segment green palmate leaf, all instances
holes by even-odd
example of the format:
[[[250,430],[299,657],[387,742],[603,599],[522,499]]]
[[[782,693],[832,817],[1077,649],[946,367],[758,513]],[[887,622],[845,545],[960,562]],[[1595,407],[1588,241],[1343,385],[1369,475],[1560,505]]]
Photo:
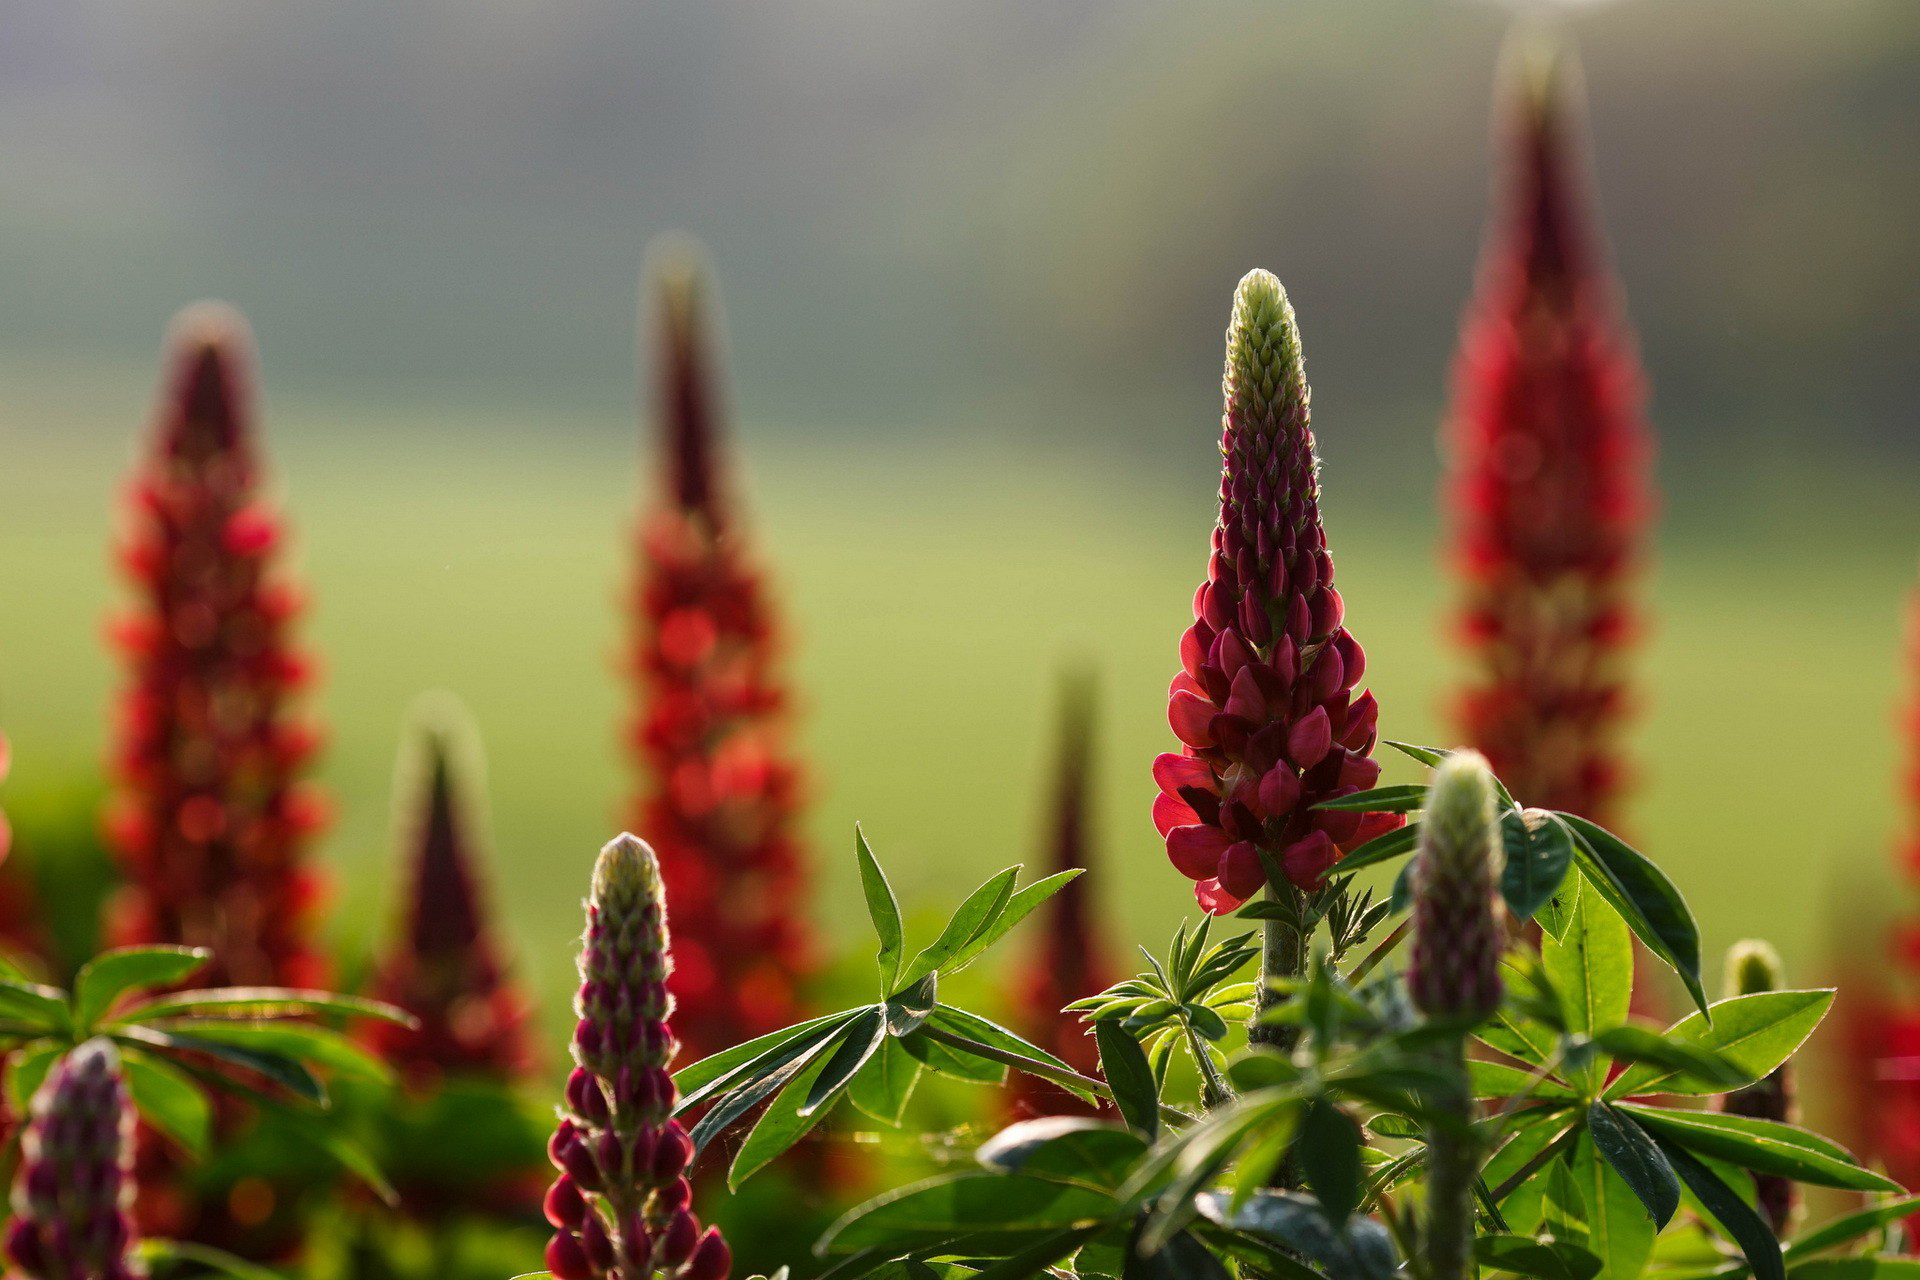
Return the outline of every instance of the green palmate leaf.
[[[998,1085],[1006,1081],[1008,1068],[1000,1062],[962,1051],[934,1039],[923,1028],[897,1040],[902,1049],[923,1066],[936,1074],[975,1083]]]
[[[1348,874],[1411,852],[1418,843],[1419,823],[1409,822],[1403,826],[1388,831],[1365,842],[1340,861],[1339,868],[1342,874]]]
[[[1360,1155],[1361,1135],[1354,1121],[1330,1102],[1318,1101],[1308,1106],[1302,1114],[1293,1150],[1295,1157],[1310,1189],[1315,1193],[1329,1222],[1336,1228],[1344,1224],[1358,1206],[1364,1185],[1364,1173]]]
[[[71,1029],[70,1010],[65,993],[55,988],[19,979],[0,978],[0,1018],[23,1023],[52,1032],[66,1033]]]
[[[52,1039],[30,1041],[9,1055],[6,1065],[6,1089],[10,1108],[14,1116],[23,1117],[29,1114],[29,1102],[68,1046]]]
[[[1659,1228],[1640,1197],[1596,1149],[1590,1133],[1583,1133],[1574,1148],[1570,1169],[1579,1189],[1586,1228],[1585,1247],[1604,1261],[1607,1280],[1632,1280],[1643,1272],[1651,1256]],[[1562,1236],[1567,1234],[1564,1228],[1553,1233]]]
[[[1452,754],[1451,750],[1382,739],[1384,744],[1425,765],[1434,766]],[[1515,807],[1515,802],[1506,787],[1496,777],[1494,784],[1503,809]]]
[[[967,1280],[1021,1280],[1047,1274],[1048,1269],[1072,1253],[1084,1243],[1104,1229],[1105,1224],[1097,1224],[1063,1229],[1048,1234],[1001,1260],[970,1274]]]
[[[1511,915],[1518,920],[1530,920],[1553,896],[1567,877],[1574,851],[1570,832],[1543,810],[1509,810],[1500,821],[1505,857],[1500,890]]]
[[[1692,1013],[1669,1028],[1665,1037],[1712,1052],[1739,1070],[1742,1084],[1762,1079],[1796,1052],[1826,1014],[1835,994],[1832,989],[1765,992],[1731,998],[1713,1003],[1711,1024],[1702,1013]],[[1610,1099],[1649,1093],[1702,1094],[1724,1091],[1726,1083],[1639,1064],[1618,1077],[1606,1090]]]
[[[1370,789],[1318,803],[1312,807],[1318,810],[1403,813],[1418,811],[1425,807],[1428,789],[1425,784],[1394,784]]]
[[[740,1072],[736,1083],[714,1097],[710,1106],[689,1133],[697,1156],[717,1136],[750,1110],[782,1090],[824,1055],[829,1046],[844,1043],[858,1018],[839,1025],[817,1030],[785,1045],[751,1064],[749,1069]]]
[[[1715,1083],[1722,1087],[1737,1087],[1746,1081],[1745,1071],[1720,1055],[1690,1042],[1674,1039],[1645,1027],[1629,1024],[1604,1030],[1593,1037],[1593,1044],[1618,1062],[1648,1064],[1669,1071],[1686,1074],[1705,1082]]]
[[[1304,1195],[1261,1189],[1237,1204],[1219,1193],[1203,1193],[1194,1203],[1203,1223],[1197,1228],[1208,1239],[1232,1248],[1232,1243],[1209,1232],[1208,1226],[1230,1230],[1240,1237],[1275,1243],[1289,1252],[1278,1256],[1295,1269],[1275,1268],[1272,1259],[1232,1252],[1255,1265],[1259,1273],[1288,1277],[1325,1275],[1343,1280],[1389,1280],[1399,1274],[1399,1262],[1386,1229],[1368,1218],[1352,1218],[1343,1229],[1334,1227],[1314,1200]],[[1318,1270],[1301,1268],[1295,1257],[1309,1260]]]
[[[155,1029],[281,1055],[326,1067],[347,1076],[381,1082],[392,1081],[393,1073],[384,1062],[348,1038],[328,1028],[310,1024],[282,1021],[243,1022],[211,1019],[170,1019],[145,1024]]]
[[[1860,1238],[1881,1229],[1890,1223],[1920,1211],[1920,1196],[1908,1196],[1876,1204],[1869,1208],[1841,1216],[1803,1233],[1788,1246],[1785,1252],[1789,1261],[1810,1256]]]
[[[1901,1185],[1860,1165],[1848,1152],[1822,1137],[1800,1127],[1780,1122],[1715,1112],[1681,1110],[1624,1103],[1619,1109],[1635,1117],[1644,1127],[1703,1156],[1721,1160],[1762,1173],[1778,1175],[1806,1183],[1858,1191],[1898,1193]]]
[[[1554,818],[1568,827],[1574,839],[1576,855],[1593,889],[1609,902],[1652,952],[1677,972],[1698,1007],[1705,1010],[1707,1003],[1700,975],[1700,943],[1697,925],[1677,887],[1653,862],[1602,828],[1573,814],[1555,813]]]
[[[1123,1201],[1138,1202],[1156,1190],[1154,1209],[1139,1239],[1139,1249],[1149,1253],[1162,1247],[1189,1223],[1197,1211],[1194,1196],[1217,1180],[1252,1134],[1279,1126],[1293,1129],[1301,1103],[1297,1094],[1286,1090],[1265,1090],[1245,1096],[1207,1115],[1203,1121],[1171,1142],[1162,1142],[1131,1172],[1119,1195]]]
[[[800,1116],[810,1116],[839,1094],[877,1052],[883,1042],[889,1038],[884,1006],[874,1006],[852,1022],[845,1037],[815,1078],[799,1109]]]
[[[853,1079],[848,1089],[848,1099],[855,1108],[875,1120],[896,1127],[901,1124],[906,1107],[923,1069],[922,1064],[912,1057],[892,1035],[884,1039],[874,1055]]]
[[[898,980],[899,986],[909,986],[929,974],[941,971],[970,942],[993,924],[1008,905],[1020,867],[1016,865],[1004,870],[981,885],[955,911],[937,939],[915,957]]]
[[[1277,1280],[1325,1280],[1329,1273],[1303,1264],[1293,1255],[1259,1235],[1225,1228],[1203,1220],[1190,1227],[1191,1233],[1212,1247],[1216,1252],[1245,1264],[1241,1274]]]
[[[804,1071],[789,1081],[758,1118],[729,1165],[726,1182],[730,1191],[737,1191],[746,1180],[785,1153],[830,1112],[837,1096],[829,1091],[822,1105],[810,1106],[819,1081],[832,1067],[827,1055],[821,1055]],[[850,1039],[842,1042],[843,1049],[854,1041]]]
[[[1105,1223],[1119,1208],[1111,1195],[1087,1188],[1023,1175],[970,1171],[949,1174],[891,1191],[850,1211],[829,1228],[815,1249],[820,1252],[849,1252],[873,1246],[907,1251],[923,1244],[939,1244],[963,1235],[987,1238],[1047,1233]]]
[[[859,1012],[855,1010],[823,1016],[770,1033],[702,1059],[673,1074],[674,1083],[682,1098],[681,1107],[687,1106],[686,1096],[730,1075],[756,1058],[829,1023],[850,1021]]]
[[[1070,1066],[1052,1054],[999,1025],[955,1007],[943,1004],[936,1007],[929,1021],[930,1025],[946,1033],[1034,1061],[1059,1071],[1073,1071]],[[1089,1102],[1097,1101],[1096,1095],[1084,1087],[1063,1081],[1055,1081],[1062,1087]],[[965,1045],[949,1045],[963,1051]]]
[[[1660,1228],[1664,1228],[1679,1207],[1680,1191],[1677,1175],[1652,1138],[1630,1117],[1616,1111],[1604,1102],[1594,1102],[1587,1109],[1588,1132],[1595,1150],[1627,1184]]]
[[[1072,869],[1052,874],[1013,893],[997,916],[972,939],[960,948],[943,967],[941,972],[949,974],[962,970],[1048,899],[1082,874],[1083,869]]]
[[[326,1107],[329,1098],[324,1085],[302,1062],[277,1051],[254,1048],[141,1024],[121,1024],[112,1035],[116,1042],[133,1045],[159,1055],[171,1056],[180,1054],[213,1059],[225,1066],[238,1068],[257,1076],[313,1105]]]
[[[856,825],[856,851],[863,891],[868,911],[879,945],[877,960],[883,993],[891,993],[897,985],[903,953],[904,931],[898,902],[861,829]]]
[[[1769,1226],[1738,1192],[1687,1150],[1662,1136],[1657,1140],[1678,1175],[1709,1215],[1716,1220],[1744,1255],[1757,1280],[1786,1280],[1786,1273],[1780,1245]]]
[[[73,1002],[75,1024],[83,1034],[105,1015],[119,997],[136,988],[175,985],[202,967],[212,955],[207,949],[179,946],[153,946],[110,950],[99,954],[82,966],[75,979]]]
[[[1559,1046],[1559,1034],[1545,1024],[1507,1010],[1496,1013],[1494,1020],[1480,1024],[1473,1031],[1474,1037],[1499,1052],[1526,1064],[1531,1068],[1542,1066],[1552,1058]]]
[[[1590,1034],[1624,1023],[1628,1013],[1632,986],[1632,949],[1628,930],[1622,919],[1595,895],[1582,893],[1563,939],[1543,938],[1541,949],[1542,966],[1558,996],[1564,1022],[1571,1032]]]
[[[1566,930],[1570,925],[1581,895],[1581,876],[1569,875],[1563,877],[1555,891],[1535,914],[1535,918],[1546,935],[1557,941],[1564,939]]]
[[[1000,1131],[975,1151],[980,1165],[995,1171],[1070,1183],[1112,1193],[1119,1189],[1149,1145],[1136,1132],[1090,1117],[1054,1116],[1019,1122]]]
[[[1182,1231],[1153,1253],[1139,1253],[1130,1261],[1124,1280],[1232,1280],[1231,1274],[1220,1260],[1191,1233]]]
[[[375,1194],[390,1208],[399,1206],[400,1197],[375,1160],[361,1145],[333,1125],[317,1123],[313,1113],[286,1112],[282,1114],[296,1136],[317,1151],[331,1159]]]
[[[1543,1280],[1593,1280],[1602,1273],[1603,1261],[1586,1249],[1548,1236],[1536,1237],[1495,1234],[1479,1236],[1475,1242],[1475,1256],[1484,1267],[1496,1271]]]
[[[1494,1099],[1535,1097],[1570,1098],[1574,1092],[1564,1084],[1533,1069],[1482,1059],[1473,1059],[1468,1062],[1469,1083],[1475,1098]]]
[[[1596,1233],[1591,1242],[1586,1224],[1598,1214],[1605,1215],[1605,1202],[1590,1206],[1575,1168],[1587,1175],[1587,1183],[1592,1186],[1610,1177],[1617,1187],[1620,1206],[1631,1206],[1634,1221],[1643,1223],[1650,1243],[1653,1232],[1652,1222],[1631,1192],[1592,1150],[1582,1125],[1572,1161],[1554,1160],[1547,1164],[1543,1188],[1542,1225],[1547,1234],[1588,1246],[1608,1261],[1618,1256],[1618,1247],[1611,1248],[1603,1233]],[[1602,1215],[1599,1219],[1604,1228],[1607,1218]],[[1624,1274],[1630,1276],[1636,1272],[1625,1269]]]
[[[403,1010],[385,1002],[328,992],[279,987],[229,987],[192,990],[141,1002],[114,1018],[113,1025],[151,1021],[157,1018],[191,1015],[251,1019],[317,1014],[368,1017],[408,1027],[418,1026],[418,1020]]]
[[[926,1022],[937,1005],[938,972],[930,972],[887,1000],[884,1005],[887,1034],[896,1037],[903,1036],[917,1029]]]
[[[1134,1036],[1110,1021],[1094,1024],[1101,1071],[1113,1093],[1114,1101],[1127,1125],[1150,1143],[1156,1138],[1159,1126],[1159,1098],[1157,1081],[1144,1051]]]
[[[142,1117],[156,1129],[175,1141],[195,1157],[204,1157],[210,1146],[212,1105],[205,1092],[191,1077],[164,1061],[130,1047],[122,1050],[122,1061],[131,1098]]]

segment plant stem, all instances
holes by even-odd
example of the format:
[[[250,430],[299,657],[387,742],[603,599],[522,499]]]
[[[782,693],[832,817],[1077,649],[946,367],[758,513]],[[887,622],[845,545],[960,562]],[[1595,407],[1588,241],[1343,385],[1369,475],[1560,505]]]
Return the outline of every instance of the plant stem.
[[[1423,1247],[1429,1280],[1465,1280],[1471,1273],[1474,1221],[1474,1191],[1480,1164],[1480,1141],[1471,1131],[1472,1099],[1465,1061],[1465,1040],[1453,1040],[1438,1050],[1446,1082],[1435,1087],[1428,1101],[1433,1111],[1452,1116],[1460,1128],[1430,1124],[1427,1135],[1426,1190],[1427,1228]]]
[[[1181,1021],[1188,1043],[1189,1050],[1195,1059],[1202,1083],[1202,1101],[1205,1109],[1212,1110],[1233,1098],[1233,1090],[1221,1076],[1206,1048],[1204,1042],[1191,1023],[1182,1015]]]
[[[1304,972],[1306,956],[1305,936],[1288,921],[1270,918],[1264,922],[1261,973],[1255,996],[1255,1006],[1248,1032],[1250,1044],[1270,1046],[1289,1053],[1299,1038],[1298,1028],[1263,1022],[1264,1015],[1284,1001],[1285,997],[1273,988],[1277,980],[1296,978]],[[1302,909],[1299,891],[1290,884],[1276,885],[1268,883],[1266,901],[1289,901],[1294,919],[1298,920]]]
[[[1113,1091],[1105,1082],[1069,1069],[1058,1068],[1046,1062],[944,1030],[931,1025],[924,1025],[921,1030],[928,1038],[963,1050],[972,1055],[988,1059],[1071,1088],[1083,1089],[1113,1101]],[[1159,1112],[1163,1121],[1182,1126],[1193,1124],[1195,1117],[1165,1104],[1159,1104]]]

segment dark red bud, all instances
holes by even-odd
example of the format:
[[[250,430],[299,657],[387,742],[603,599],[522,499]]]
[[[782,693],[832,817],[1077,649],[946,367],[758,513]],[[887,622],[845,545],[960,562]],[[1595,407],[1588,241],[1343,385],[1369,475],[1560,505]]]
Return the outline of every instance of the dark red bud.
[[[1168,855],[1176,869],[1191,880],[1205,880],[1218,874],[1219,862],[1230,842],[1226,834],[1217,827],[1197,824],[1174,828],[1167,836]]]
[[[1269,817],[1283,817],[1292,812],[1300,797],[1301,787],[1299,777],[1291,766],[1283,763],[1275,765],[1261,779],[1258,786],[1258,795],[1260,806]]]
[[[551,1238],[544,1253],[547,1270],[558,1280],[595,1280],[595,1270],[578,1238],[569,1232],[561,1231]]]
[[[583,1191],[596,1192],[605,1187],[601,1171],[586,1141],[577,1134],[562,1154],[561,1167]]]
[[[566,1148],[571,1145],[576,1128],[572,1120],[562,1118],[549,1140],[547,1149],[550,1162],[557,1168],[563,1168],[563,1158]]]
[[[688,1259],[699,1240],[699,1227],[692,1214],[685,1209],[678,1209],[673,1212],[665,1227],[658,1235],[656,1240],[658,1260],[662,1266],[669,1269],[677,1267]]]
[[[549,1188],[542,1205],[548,1221],[557,1228],[577,1228],[589,1210],[586,1201],[570,1178],[564,1174]]]
[[[1325,708],[1316,706],[1290,728],[1288,739],[1288,757],[1303,769],[1312,767],[1326,755],[1332,744],[1331,725]]]
[[[1253,844],[1243,841],[1231,845],[1220,858],[1218,880],[1226,891],[1242,899],[1252,897],[1266,885],[1265,871]]]
[[[589,1213],[581,1227],[579,1237],[585,1253],[597,1272],[605,1272],[611,1269],[615,1261],[615,1252],[612,1240],[599,1213]]]
[[[731,1268],[732,1257],[730,1249],[716,1227],[709,1227],[700,1240],[682,1275],[682,1280],[725,1280]]]
[[[678,1123],[670,1121],[658,1134],[650,1163],[653,1184],[660,1185],[672,1182],[686,1169],[692,1157],[692,1143]]]

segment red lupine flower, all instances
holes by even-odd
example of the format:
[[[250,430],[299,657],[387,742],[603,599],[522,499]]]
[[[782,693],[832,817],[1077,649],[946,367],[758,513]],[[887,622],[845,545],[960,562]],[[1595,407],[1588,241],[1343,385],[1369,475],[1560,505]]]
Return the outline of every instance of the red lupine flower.
[[[1061,1011],[1070,1003],[1102,992],[1112,980],[1113,970],[1097,922],[1096,883],[1091,873],[1081,875],[1046,903],[1037,954],[1027,963],[1021,996],[1023,1029],[1029,1038],[1086,1075],[1098,1073],[1098,1051],[1085,1023]],[[1069,685],[1064,699],[1049,830],[1049,874],[1093,865],[1089,799],[1092,760],[1093,698],[1091,681],[1079,680]],[[1018,1071],[1011,1077],[1013,1111],[1023,1115],[1084,1114],[1092,1108],[1056,1085]]]
[[[1180,639],[1182,669],[1170,688],[1169,719],[1185,751],[1158,756],[1153,772],[1160,789],[1153,816],[1176,868],[1196,883],[1196,896],[1207,912],[1228,913],[1269,884],[1315,888],[1344,853],[1399,823],[1399,817],[1314,810],[1315,803],[1371,787],[1381,770],[1369,756],[1376,742],[1378,707],[1371,692],[1355,694],[1366,663],[1360,646],[1347,629],[1319,511],[1317,466],[1298,331],[1286,294],[1272,274],[1256,269],[1239,283],[1227,338],[1220,508],[1207,579],[1194,598],[1195,621]]]
[[[1508,87],[1502,145],[1505,171],[1454,373],[1455,401],[1447,431],[1451,452],[1456,558],[1466,583],[1460,626],[1479,670],[1461,705],[1465,732],[1515,794],[1528,803],[1609,821],[1623,777],[1615,739],[1626,704],[1621,662],[1635,620],[1628,592],[1651,511],[1648,477],[1650,434],[1642,415],[1642,379],[1597,228],[1577,135],[1578,91],[1565,56],[1511,59],[1521,69]]]
[[[546,1195],[545,1212],[555,1231],[546,1253],[548,1268],[558,1280],[724,1280],[731,1266],[730,1250],[716,1227],[701,1232],[691,1206],[687,1173],[693,1145],[673,1114],[677,1091],[667,1070],[677,1048],[669,1020],[675,1004],[667,986],[672,969],[661,869],[648,844],[625,833],[603,848],[595,865],[579,968],[581,983],[575,1002],[578,1021],[571,1048],[576,1065],[567,1083],[559,1124],[548,1150],[559,1175]]]
[[[32,878],[27,868],[11,855],[13,851],[12,830],[4,811],[0,809],[0,942],[30,954],[45,955],[48,947]],[[11,746],[5,734],[0,732],[0,785],[5,783],[11,766]],[[4,1125],[0,1122],[0,1133],[4,1133]]]
[[[298,598],[272,571],[280,525],[261,497],[249,343],[242,320],[224,309],[199,306],[181,315],[169,336],[169,371],[151,451],[131,490],[132,521],[124,558],[141,610],[117,630],[132,680],[121,702],[115,764],[122,785],[110,826],[130,882],[117,907],[112,931],[118,943],[180,943],[210,947],[215,959],[199,977],[207,984],[322,985],[325,968],[309,937],[319,885],[302,854],[320,818],[320,805],[298,777],[315,744],[314,734],[290,714],[288,703],[308,673],[287,639]]]
[[[635,665],[643,696],[632,740],[651,777],[636,820],[655,839],[680,929],[674,992],[688,1012],[676,1030],[695,1059],[800,1019],[797,983],[811,967],[809,936],[803,921],[804,866],[796,823],[800,782],[783,740],[784,695],[776,676],[777,634],[759,573],[743,549],[718,457],[716,398],[700,275],[688,258],[667,259],[657,274],[656,409],[665,483],[642,532]]]
[[[37,1280],[136,1280],[147,1272],[134,1247],[138,1243],[130,1213],[133,1110],[114,1043],[98,1037],[79,1046],[56,1063],[33,1097],[12,1198],[13,1218],[6,1235],[6,1254],[21,1275]]]
[[[481,801],[476,736],[456,703],[418,715],[397,785],[403,810],[397,834],[411,875],[402,936],[383,962],[375,985],[378,996],[405,1009],[420,1020],[416,1029],[375,1021],[369,1033],[382,1056],[418,1085],[449,1075],[509,1081],[527,1076],[534,1061],[527,1034],[530,1006],[524,992],[510,979],[479,882],[486,859],[478,807]]]

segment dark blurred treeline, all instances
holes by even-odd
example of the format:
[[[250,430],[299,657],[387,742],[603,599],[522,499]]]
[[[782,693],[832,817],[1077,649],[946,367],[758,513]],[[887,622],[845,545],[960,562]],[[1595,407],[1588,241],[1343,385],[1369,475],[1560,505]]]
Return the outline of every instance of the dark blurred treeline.
[[[728,304],[743,414],[765,430],[978,430],[985,439],[1055,436],[1157,461],[1189,453],[1189,423],[1211,419],[1219,337],[1233,280],[1255,263],[1281,273],[1301,308],[1328,452],[1391,459],[1435,417],[1486,202],[1490,84],[1511,8],[1440,0],[1270,0],[1199,5],[924,0],[638,3],[633,0],[355,0],[303,5],[16,0],[0,50],[0,358],[150,362],[164,318],[184,300],[212,293],[241,303],[258,326],[274,394],[495,400],[630,415],[632,304],[640,247],[662,227],[693,228],[713,246]],[[1632,0],[1559,10],[1584,55],[1604,212],[1654,385],[1668,466],[1705,470],[1817,440],[1846,454],[1920,462],[1920,3],[1904,0]]]

